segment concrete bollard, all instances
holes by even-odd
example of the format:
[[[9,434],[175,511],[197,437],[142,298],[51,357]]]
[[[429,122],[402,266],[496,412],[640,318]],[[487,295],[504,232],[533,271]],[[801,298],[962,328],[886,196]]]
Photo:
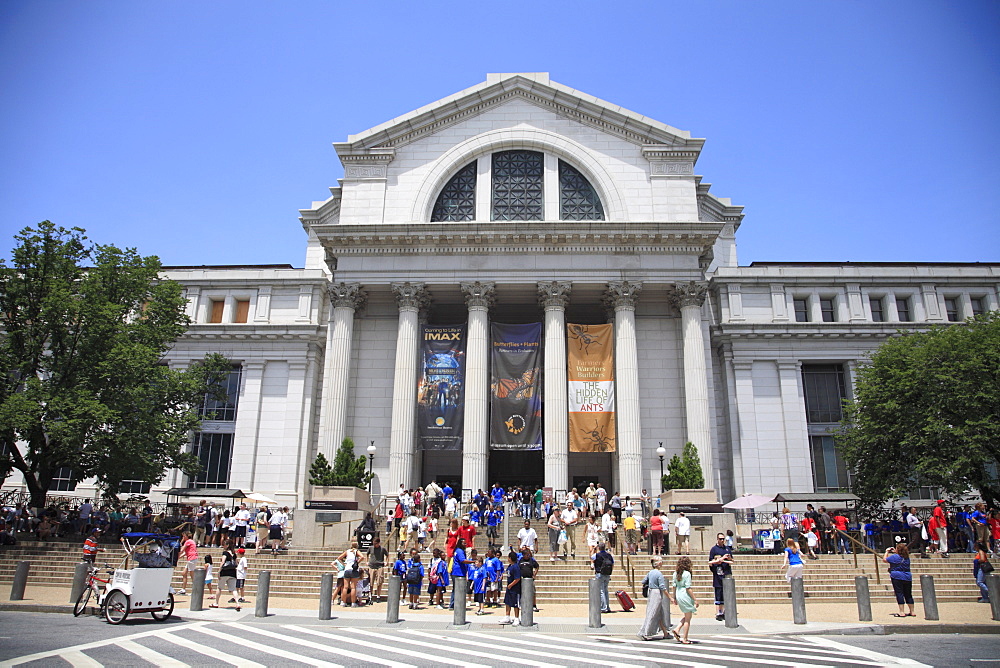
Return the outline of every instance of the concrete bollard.
[[[924,574],[920,576],[921,593],[925,619],[935,621],[939,620],[939,615],[933,576]]]
[[[30,562],[26,561],[20,561],[17,565],[11,589],[10,597],[10,601],[23,600],[30,566]]]
[[[91,565],[89,562],[79,562],[75,566],[73,581],[69,604],[75,604],[80,595],[83,591],[85,587],[89,569]]]
[[[467,605],[468,577],[453,577],[454,596],[455,596],[453,616],[453,626],[463,626],[467,623],[466,618]]]
[[[267,570],[259,571],[256,595],[255,617],[263,618],[268,616],[269,590],[270,586],[271,572]]]
[[[793,612],[793,622],[800,625],[807,623],[805,600],[804,583],[802,577],[795,577],[791,579],[791,588]]]
[[[388,579],[388,585],[386,619],[386,623],[394,624],[399,622],[399,611],[402,583],[401,575],[393,574]]]
[[[535,584],[533,578],[522,578],[521,582],[520,613],[520,626],[525,627],[530,627],[534,624],[533,619],[535,600]]]
[[[203,566],[195,569],[193,573],[192,586],[190,597],[189,606],[189,611],[201,611],[204,609],[203,604],[206,575],[206,570]]]
[[[589,628],[602,628],[601,611],[601,582],[595,577],[588,579],[589,589]]]
[[[1000,621],[1000,576],[993,574],[985,576],[985,581],[987,585],[992,614],[993,621]]]
[[[738,628],[738,613],[736,595],[736,587],[735,580],[731,575],[723,577],[723,588],[724,612],[725,628]]]
[[[326,573],[321,576],[321,586],[318,616],[319,620],[330,620],[332,617],[331,610],[333,591],[334,573]]]
[[[873,621],[868,576],[855,576],[855,581],[857,604],[859,617],[859,621]]]

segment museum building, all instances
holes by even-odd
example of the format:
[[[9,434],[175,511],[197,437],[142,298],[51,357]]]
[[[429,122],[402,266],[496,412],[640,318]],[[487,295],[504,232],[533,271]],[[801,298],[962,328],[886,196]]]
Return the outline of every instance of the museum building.
[[[206,421],[191,443],[206,469],[194,477],[171,471],[152,496],[174,487],[250,488],[297,508],[309,497],[308,468],[319,451],[331,459],[342,439],[352,437],[360,455],[373,443],[376,496],[437,479],[460,489],[487,489],[493,482],[550,487],[557,492],[592,480],[632,497],[659,490],[661,444],[667,461],[689,441],[696,446],[708,486],[724,501],[742,493],[821,492],[845,490],[850,477],[830,437],[860,361],[895,331],[952,322],[998,307],[1000,263],[737,263],[736,243],[744,209],[712,193],[695,168],[705,140],[550,80],[546,73],[489,74],[486,81],[334,144],[345,173],[328,197],[299,212],[306,240],[305,265],[168,267],[165,273],[185,286],[192,326],[167,357],[171,366],[185,366],[214,351],[233,359],[229,402],[205,401]],[[87,490],[67,472],[54,485]]]

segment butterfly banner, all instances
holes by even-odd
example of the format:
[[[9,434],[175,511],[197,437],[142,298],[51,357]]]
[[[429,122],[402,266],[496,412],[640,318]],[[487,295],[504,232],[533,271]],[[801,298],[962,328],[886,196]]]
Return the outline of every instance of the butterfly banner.
[[[541,323],[512,325],[491,323],[491,424],[490,447],[497,450],[542,450],[542,430],[540,384],[540,353],[542,328]]]
[[[466,354],[466,324],[448,326],[420,326],[421,376],[418,383],[417,400],[417,448],[421,450],[461,450],[463,443],[464,415],[464,389]]]
[[[567,323],[567,355],[569,452],[615,452],[616,446],[614,367],[614,325],[580,325]]]

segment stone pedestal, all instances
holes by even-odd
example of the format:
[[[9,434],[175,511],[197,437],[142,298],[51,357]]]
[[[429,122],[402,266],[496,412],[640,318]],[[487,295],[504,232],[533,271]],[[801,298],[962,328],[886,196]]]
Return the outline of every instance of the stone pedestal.
[[[659,507],[662,514],[667,514],[671,523],[671,553],[675,555],[674,526],[681,510],[685,515],[691,522],[691,532],[690,545],[692,553],[706,553],[716,542],[716,535],[731,530],[737,535],[735,517],[732,513],[724,512],[714,489],[676,489],[659,494]]]
[[[369,491],[355,487],[339,486],[313,486],[308,488],[308,497],[302,509],[295,509],[292,538],[293,547],[322,548],[342,548],[347,546],[355,531],[368,512],[374,511]]]

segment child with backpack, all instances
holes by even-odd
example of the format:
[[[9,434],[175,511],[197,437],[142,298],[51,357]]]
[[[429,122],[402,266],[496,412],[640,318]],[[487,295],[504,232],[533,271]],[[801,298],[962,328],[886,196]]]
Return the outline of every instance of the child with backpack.
[[[500,587],[504,570],[503,565],[499,557],[499,551],[492,549],[487,552],[486,566],[489,579],[487,583],[487,604],[495,607],[499,607],[499,595]]]
[[[410,600],[409,608],[414,610],[419,609],[418,606],[422,581],[425,575],[425,571],[420,559],[419,553],[416,553],[411,556],[407,566],[404,580],[406,584]]]
[[[486,595],[487,582],[489,578],[489,573],[485,565],[482,556],[475,559],[474,567],[470,574],[470,579],[475,601],[478,605],[475,615],[485,615],[483,608]]]
[[[437,607],[442,610],[444,609],[443,602],[444,593],[449,583],[447,563],[443,557],[443,552],[438,548],[434,548],[428,576],[429,583],[428,588],[429,600],[428,607],[434,605],[435,597],[437,600]]]

